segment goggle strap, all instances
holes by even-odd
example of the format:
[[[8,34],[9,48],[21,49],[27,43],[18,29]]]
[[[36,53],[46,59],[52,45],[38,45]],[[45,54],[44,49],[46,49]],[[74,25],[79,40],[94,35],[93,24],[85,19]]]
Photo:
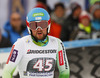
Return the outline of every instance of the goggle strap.
[[[29,23],[26,19],[26,24],[29,28]]]
[[[51,20],[50,18],[48,21],[48,26],[50,24]]]

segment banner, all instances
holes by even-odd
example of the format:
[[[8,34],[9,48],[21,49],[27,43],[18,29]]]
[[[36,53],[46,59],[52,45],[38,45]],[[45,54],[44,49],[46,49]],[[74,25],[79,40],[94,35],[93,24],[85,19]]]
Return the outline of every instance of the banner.
[[[83,40],[79,40],[71,41],[63,42],[66,49],[78,48],[83,47],[96,46],[100,46],[100,38],[96,39],[91,39]]]

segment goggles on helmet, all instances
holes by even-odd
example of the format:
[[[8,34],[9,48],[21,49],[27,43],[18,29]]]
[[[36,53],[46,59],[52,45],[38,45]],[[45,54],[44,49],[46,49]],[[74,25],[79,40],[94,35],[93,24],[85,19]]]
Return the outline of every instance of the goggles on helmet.
[[[37,28],[42,28],[43,29],[48,27],[48,21],[44,20],[40,21],[33,21],[29,22],[29,25],[30,29],[37,30]]]

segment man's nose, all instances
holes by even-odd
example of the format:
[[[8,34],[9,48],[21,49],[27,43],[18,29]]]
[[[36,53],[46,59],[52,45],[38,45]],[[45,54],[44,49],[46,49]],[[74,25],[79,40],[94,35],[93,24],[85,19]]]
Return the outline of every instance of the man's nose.
[[[35,29],[39,31],[43,29],[39,26]]]

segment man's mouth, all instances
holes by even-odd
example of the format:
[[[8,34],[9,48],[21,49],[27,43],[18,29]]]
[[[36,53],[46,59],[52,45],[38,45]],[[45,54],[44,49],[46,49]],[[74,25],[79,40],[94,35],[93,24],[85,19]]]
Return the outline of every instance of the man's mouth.
[[[36,33],[39,35],[40,35],[43,33],[41,32]]]

